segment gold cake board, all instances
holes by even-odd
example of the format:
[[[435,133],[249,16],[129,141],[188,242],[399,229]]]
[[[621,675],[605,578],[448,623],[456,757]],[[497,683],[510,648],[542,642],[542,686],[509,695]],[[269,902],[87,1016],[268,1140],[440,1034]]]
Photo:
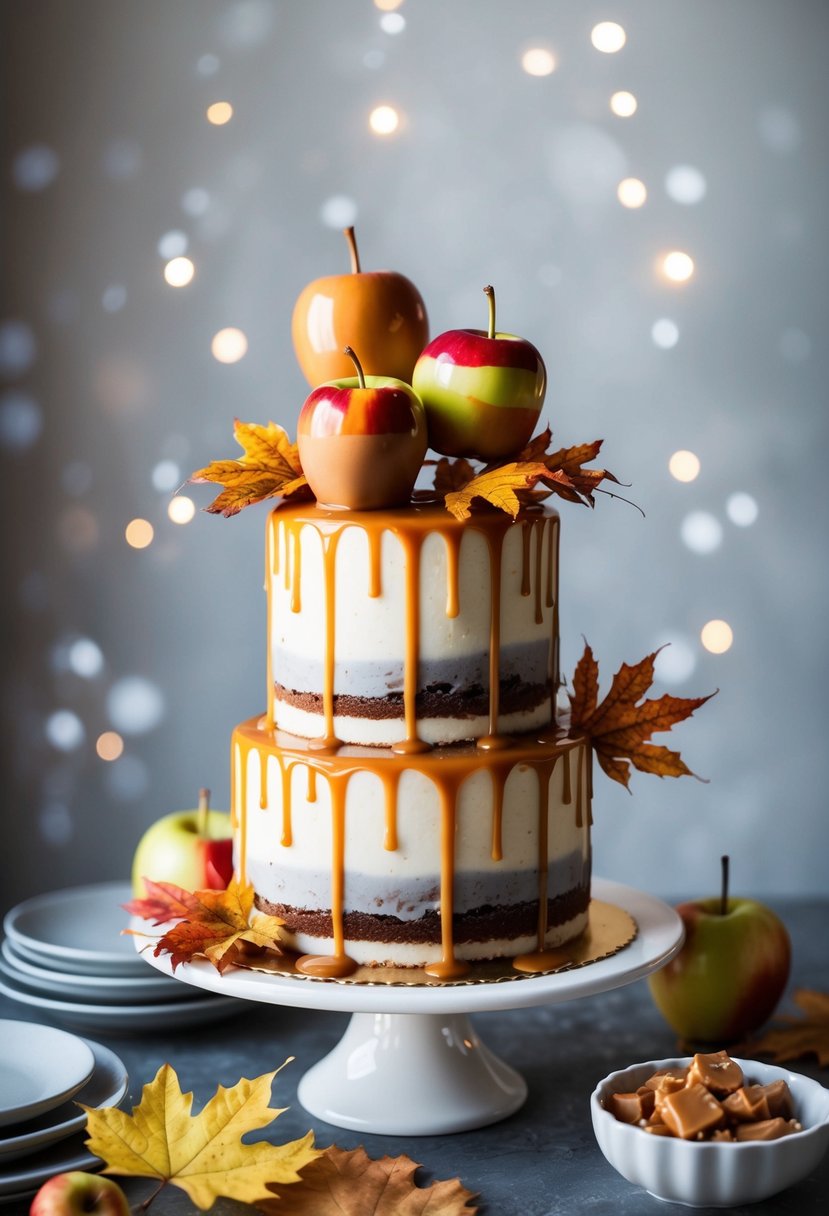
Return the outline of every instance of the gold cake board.
[[[249,961],[238,960],[238,964],[246,970],[292,978],[298,981],[342,985],[447,988],[522,981],[583,968],[614,955],[625,948],[637,937],[638,923],[628,911],[612,903],[591,898],[588,913],[588,925],[579,937],[550,952],[556,958],[556,965],[542,972],[519,972],[513,968],[509,959],[470,963],[470,971],[460,979],[445,981],[428,976],[422,968],[402,968],[382,966],[362,966],[346,978],[314,977],[298,972],[295,967],[295,956],[251,957]]]

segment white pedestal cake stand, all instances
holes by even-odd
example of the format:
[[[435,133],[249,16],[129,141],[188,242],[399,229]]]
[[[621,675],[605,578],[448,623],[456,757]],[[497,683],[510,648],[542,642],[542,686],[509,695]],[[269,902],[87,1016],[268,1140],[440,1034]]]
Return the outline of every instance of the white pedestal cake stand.
[[[221,975],[205,960],[178,966],[174,974],[180,980],[217,993],[270,1004],[352,1013],[350,1024],[337,1046],[302,1077],[298,1091],[299,1101],[311,1114],[334,1125],[360,1131],[394,1135],[428,1135],[463,1131],[491,1124],[514,1113],[524,1102],[528,1091],[524,1079],[482,1043],[469,1021],[468,1014],[557,1003],[606,991],[636,981],[666,964],[679,951],[684,935],[678,914],[661,901],[615,882],[593,879],[592,897],[625,909],[637,922],[638,934],[630,944],[613,956],[570,971],[500,982],[438,986],[336,983],[238,969]],[[155,957],[146,949],[144,957],[158,969],[172,975],[169,956]],[[149,939],[136,936],[137,949],[145,949]],[[146,922],[135,921],[132,927],[146,930]]]

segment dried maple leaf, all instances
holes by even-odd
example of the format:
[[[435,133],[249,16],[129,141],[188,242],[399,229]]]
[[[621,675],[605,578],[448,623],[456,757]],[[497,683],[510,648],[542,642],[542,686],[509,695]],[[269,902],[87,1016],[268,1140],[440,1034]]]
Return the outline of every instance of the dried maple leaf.
[[[445,506],[459,521],[470,517],[473,500],[480,499],[514,517],[518,515],[522,505],[519,495],[520,491],[532,489],[547,472],[545,464],[539,462],[513,462],[487,469],[472,478],[460,489],[445,494]]]
[[[574,674],[574,692],[570,694],[571,712],[571,733],[588,736],[602,768],[608,775],[628,788],[631,764],[640,771],[666,776],[696,775],[684,764],[679,753],[649,743],[652,734],[670,730],[674,724],[690,716],[715,693],[699,698],[680,698],[667,694],[659,698],[642,700],[653,682],[655,661],[658,651],[647,656],[634,666],[623,664],[614,677],[610,690],[603,701],[598,700],[598,665],[588,644]]]
[[[792,1061],[808,1055],[816,1055],[820,1067],[829,1067],[829,994],[806,989],[798,989],[793,994],[793,999],[803,1012],[805,1017],[784,1016],[758,1039],[746,1045],[743,1050],[752,1055],[763,1055],[782,1062]]]
[[[210,513],[233,516],[247,506],[276,497],[311,498],[312,494],[302,471],[297,444],[291,443],[287,431],[271,421],[267,427],[235,419],[234,437],[244,451],[244,456],[236,460],[214,461],[192,474],[189,480],[194,483],[216,483],[226,487],[206,509]]]
[[[301,1139],[277,1146],[265,1141],[243,1145],[241,1136],[269,1125],[283,1111],[269,1106],[274,1071],[252,1080],[241,1079],[234,1087],[220,1087],[198,1115],[191,1115],[193,1093],[183,1094],[174,1068],[165,1063],[151,1082],[143,1087],[141,1102],[130,1114],[113,1107],[99,1108],[83,1107],[87,1114],[88,1149],[107,1163],[103,1173],[153,1178],[182,1188],[199,1209],[208,1210],[219,1195],[250,1203],[268,1195],[267,1183],[296,1183],[301,1169],[319,1157],[311,1130]]]
[[[443,496],[462,489],[475,477],[476,473],[474,466],[465,458],[451,460],[443,456],[437,463],[434,480],[434,489],[437,494]]]
[[[283,922],[278,918],[261,914],[253,914],[254,890],[252,885],[242,886],[233,878],[226,890],[206,890],[195,893],[196,906],[158,940],[153,954],[170,953],[173,970],[182,962],[189,962],[198,957],[205,957],[221,972],[237,962],[243,952],[245,943],[281,953],[279,929]]]
[[[143,880],[146,892],[146,897],[133,900],[122,906],[131,915],[149,921],[156,925],[185,918],[198,908],[198,896],[168,882],[155,882],[145,877]]]
[[[473,1216],[478,1208],[468,1206],[474,1195],[463,1187],[458,1179],[437,1182],[427,1187],[418,1187],[413,1178],[420,1166],[405,1155],[371,1160],[362,1147],[348,1151],[332,1146],[303,1170],[300,1182],[283,1191],[276,1185],[268,1188],[279,1197],[256,1205],[271,1216]]]

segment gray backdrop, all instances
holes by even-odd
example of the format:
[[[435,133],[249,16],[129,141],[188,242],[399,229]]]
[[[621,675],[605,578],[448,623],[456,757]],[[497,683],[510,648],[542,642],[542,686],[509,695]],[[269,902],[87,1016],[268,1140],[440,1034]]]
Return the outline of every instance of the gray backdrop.
[[[596,773],[596,870],[655,892],[703,894],[716,888],[719,853],[732,853],[735,890],[760,894],[826,891],[826,554],[826,5],[818,0],[639,0],[635,2],[408,0],[389,19],[368,0],[20,0],[3,4],[5,297],[0,312],[0,453],[6,557],[2,602],[4,815],[2,904],[43,889],[125,874],[138,836],[159,815],[194,803],[201,784],[226,808],[230,729],[265,706],[263,507],[226,522],[200,512],[185,526],[168,519],[170,497],[189,472],[210,459],[234,455],[233,416],[293,427],[307,389],[292,356],[289,325],[294,298],[309,279],[348,268],[339,227],[356,222],[365,268],[394,267],[415,279],[428,304],[433,331],[484,324],[482,285],[497,285],[500,326],[533,339],[549,365],[547,416],[562,444],[605,437],[605,458],[646,513],[601,497],[595,511],[562,504],[562,667],[571,673],[586,636],[600,660],[603,679],[668,640],[657,692],[720,694],[669,738],[707,784],[634,775],[631,796]],[[223,365],[210,354],[214,333],[237,326],[249,341],[244,359]],[[593,23],[610,18],[626,28],[627,45],[612,55],[590,45]],[[671,248],[690,253],[696,272],[685,285],[666,280],[659,260]],[[700,629],[714,618],[732,626],[733,646],[717,656],[700,644]],[[668,472],[670,454],[687,448],[700,458],[700,476],[684,484]],[[163,267],[176,252],[192,259],[196,275],[187,287],[168,286]],[[645,183],[648,201],[636,210],[619,205],[617,184],[629,176]],[[125,526],[137,516],[153,523],[154,542],[140,551],[125,543]],[[556,56],[552,75],[528,75],[520,57],[535,46]],[[382,103],[400,112],[394,135],[373,134],[368,114]],[[95,745],[110,730],[124,740],[120,759],[101,760]],[[618,89],[637,96],[636,114],[619,118],[608,103]],[[232,121],[211,126],[204,112],[216,100],[233,103]],[[185,489],[202,508],[209,490]]]

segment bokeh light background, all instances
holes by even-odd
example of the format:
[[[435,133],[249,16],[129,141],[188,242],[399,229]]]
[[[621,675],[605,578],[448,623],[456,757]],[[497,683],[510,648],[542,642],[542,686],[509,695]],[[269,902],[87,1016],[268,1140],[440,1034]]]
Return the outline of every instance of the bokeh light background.
[[[665,642],[657,692],[720,694],[693,720],[664,737],[709,784],[633,775],[633,797],[596,773],[596,870],[665,895],[714,891],[720,852],[732,853],[735,890],[767,895],[827,889],[826,279],[826,5],[819,0],[620,0],[501,3],[496,0],[283,0],[44,0],[4,4],[5,133],[2,159],[5,269],[0,328],[0,457],[4,498],[3,903],[49,888],[125,874],[141,831],[164,812],[194,804],[203,784],[227,807],[230,729],[265,706],[263,507],[227,521],[203,514],[210,488],[183,485],[193,468],[234,453],[232,418],[294,424],[307,389],[293,358],[288,324],[294,299],[308,280],[349,267],[340,227],[356,223],[364,268],[393,267],[414,278],[427,302],[433,331],[484,323],[483,284],[497,285],[500,327],[529,336],[546,356],[550,382],[546,415],[562,445],[604,437],[604,459],[646,514],[601,496],[595,512],[563,503],[562,658],[570,674],[587,637],[604,676]]]

